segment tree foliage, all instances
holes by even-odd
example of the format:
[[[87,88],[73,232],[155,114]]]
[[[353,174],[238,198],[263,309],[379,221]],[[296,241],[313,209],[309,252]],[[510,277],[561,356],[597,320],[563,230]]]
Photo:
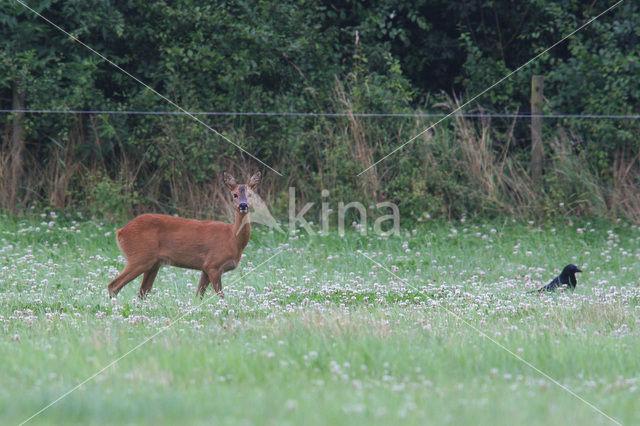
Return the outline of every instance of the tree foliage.
[[[395,0],[327,2],[310,0],[211,2],[192,0],[148,2],[137,0],[32,0],[30,6],[167,98],[190,111],[296,112],[342,112],[344,117],[299,117],[199,116],[202,120],[286,176],[285,180],[267,185],[276,204],[288,185],[297,185],[304,199],[320,201],[320,188],[331,188],[337,196],[360,193],[364,199],[396,201],[406,210],[456,216],[488,212],[486,203],[475,196],[452,152],[460,147],[430,144],[434,138],[456,139],[461,127],[449,119],[372,170],[370,177],[360,179],[354,175],[431,124],[425,119],[363,118],[350,113],[436,112],[479,93],[608,7],[609,3],[577,0],[466,1],[419,0],[411,3]],[[179,212],[181,207],[207,216],[218,195],[202,196],[223,168],[249,169],[261,166],[187,116],[27,114],[19,117],[9,113],[1,115],[2,137],[0,185],[3,207],[18,210],[36,202],[64,207],[101,202],[99,193],[132,210],[152,209]],[[117,69],[16,2],[0,3],[0,107],[14,109],[17,94],[23,96],[26,109],[174,111],[174,107],[126,74]],[[634,114],[639,110],[640,6],[633,2],[625,2],[478,99],[465,111],[529,112],[529,81],[531,74],[545,74],[546,113]],[[571,141],[570,153],[583,155],[590,169],[605,182],[614,182],[621,164],[632,165],[639,148],[639,120],[547,120],[545,147],[550,162],[559,151],[552,140],[565,137]],[[528,123],[494,120],[489,127],[492,137],[489,149],[526,165],[528,153]],[[549,169],[542,197],[555,200],[559,181]],[[419,170],[433,155],[454,169],[423,173]],[[20,156],[25,172],[10,180],[10,167]],[[9,203],[7,187],[18,183],[20,198]],[[17,155],[14,148],[18,141],[25,146]],[[49,183],[43,183],[39,176],[48,176]]]

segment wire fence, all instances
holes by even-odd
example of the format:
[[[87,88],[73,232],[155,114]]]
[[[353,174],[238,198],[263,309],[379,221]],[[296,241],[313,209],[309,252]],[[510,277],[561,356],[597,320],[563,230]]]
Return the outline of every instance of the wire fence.
[[[151,111],[109,110],[61,110],[39,109],[0,109],[0,113],[9,114],[15,113],[34,114],[79,114],[102,115],[192,115],[215,116],[252,116],[259,117],[263,116],[302,117],[362,117],[385,118],[443,118],[448,116],[453,117],[476,118],[531,118],[580,119],[634,120],[640,119],[640,114],[621,115],[603,114],[569,114],[561,113],[541,114],[519,113],[457,113],[453,114],[425,113],[369,113],[303,112],[253,112],[215,111]]]

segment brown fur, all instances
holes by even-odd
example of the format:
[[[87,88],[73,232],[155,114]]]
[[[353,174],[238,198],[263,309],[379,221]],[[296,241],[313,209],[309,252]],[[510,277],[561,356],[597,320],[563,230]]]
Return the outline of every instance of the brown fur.
[[[202,296],[211,282],[215,291],[222,297],[221,275],[225,272],[237,268],[243,251],[250,239],[251,229],[248,213],[249,202],[247,189],[256,190],[260,180],[260,172],[252,176],[248,185],[238,185],[230,174],[224,173],[224,182],[233,194],[235,218],[232,224],[215,221],[202,221],[157,214],[144,214],[135,218],[117,232],[117,243],[127,259],[127,263],[122,273],[108,285],[110,295],[115,296],[128,283],[141,274],[145,274],[138,295],[142,298],[150,291],[160,266],[164,264],[203,271],[199,283],[197,293]],[[242,203],[247,207],[247,212],[241,210]]]

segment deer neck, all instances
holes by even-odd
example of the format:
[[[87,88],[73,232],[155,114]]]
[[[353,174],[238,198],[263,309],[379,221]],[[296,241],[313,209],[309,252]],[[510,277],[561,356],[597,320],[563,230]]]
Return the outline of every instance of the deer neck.
[[[249,216],[249,212],[243,215],[236,211],[235,214],[235,219],[232,228],[233,235],[237,242],[239,251],[241,253],[248,243],[250,238],[251,232],[251,225]]]

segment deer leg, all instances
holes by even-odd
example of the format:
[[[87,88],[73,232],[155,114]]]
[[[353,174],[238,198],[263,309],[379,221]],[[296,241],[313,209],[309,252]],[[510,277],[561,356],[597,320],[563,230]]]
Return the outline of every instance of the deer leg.
[[[197,291],[197,295],[201,297],[203,297],[210,282],[209,278],[207,273],[203,271],[200,278]]]
[[[117,277],[108,285],[108,289],[111,296],[116,296],[121,289],[127,284],[141,274],[147,271],[149,268],[142,265],[133,265],[128,262],[122,273]]]
[[[153,267],[144,273],[142,283],[139,290],[139,298],[142,299],[149,293],[152,287],[160,266],[160,263],[156,263]]]
[[[222,298],[224,298],[224,294],[222,290],[221,280],[222,270],[218,268],[211,268],[207,269],[207,273],[212,284],[213,290]]]

